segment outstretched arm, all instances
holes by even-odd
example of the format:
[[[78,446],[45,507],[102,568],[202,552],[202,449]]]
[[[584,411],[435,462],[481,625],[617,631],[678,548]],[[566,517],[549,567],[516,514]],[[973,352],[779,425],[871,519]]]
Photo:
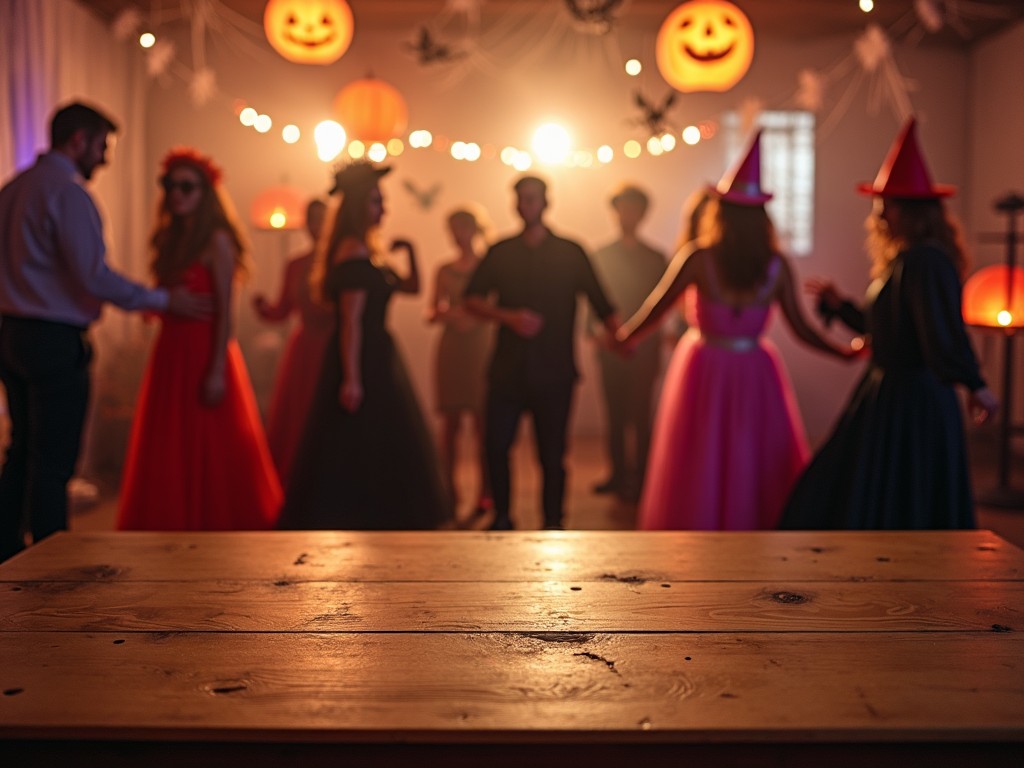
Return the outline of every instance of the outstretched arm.
[[[867,333],[866,320],[863,310],[847,298],[840,295],[832,282],[815,278],[810,278],[805,283],[805,290],[816,298],[816,311],[827,327],[837,317],[847,326],[856,333],[861,334]]]
[[[851,359],[859,356],[860,352],[851,346],[843,346],[836,344],[822,335],[808,323],[796,296],[793,274],[787,259],[780,256],[780,270],[775,287],[774,294],[782,310],[785,320],[796,336],[807,345],[824,352],[846,359]]]
[[[619,341],[625,343],[635,342],[647,335],[661,320],[677,301],[687,287],[697,281],[698,261],[694,256],[699,252],[692,243],[687,243],[676,253],[659,282],[635,314],[624,323],[616,335]]]
[[[264,321],[273,322],[280,322],[284,320],[291,314],[295,307],[295,292],[301,287],[296,284],[303,279],[301,258],[289,260],[283,271],[280,291],[277,301],[272,305],[263,293],[258,293],[253,298],[253,308]]]

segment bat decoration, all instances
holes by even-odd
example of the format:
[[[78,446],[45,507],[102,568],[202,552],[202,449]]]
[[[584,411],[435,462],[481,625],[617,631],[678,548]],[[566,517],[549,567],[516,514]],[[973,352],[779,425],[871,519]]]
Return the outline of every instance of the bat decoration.
[[[622,0],[566,0],[566,5],[571,17],[588,31],[598,34],[607,34],[612,30],[616,21],[615,12],[622,3]]]
[[[457,50],[447,44],[437,41],[428,28],[424,26],[419,29],[419,39],[414,43],[406,43],[405,47],[415,53],[420,64],[426,65],[453,61],[466,55],[464,51]]]
[[[634,98],[635,105],[643,112],[642,116],[634,119],[631,124],[645,126],[652,137],[672,130],[672,125],[666,118],[666,114],[675,102],[676,92],[670,92],[658,106],[648,102],[640,91],[636,91]]]
[[[413,197],[422,210],[429,210],[433,205],[437,196],[441,189],[441,184],[434,184],[429,190],[421,190],[410,180],[403,180],[403,186]]]

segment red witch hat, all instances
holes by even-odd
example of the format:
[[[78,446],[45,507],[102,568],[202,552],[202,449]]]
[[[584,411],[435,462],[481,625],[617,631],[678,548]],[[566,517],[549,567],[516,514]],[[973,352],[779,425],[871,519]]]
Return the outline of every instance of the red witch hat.
[[[912,116],[906,123],[891,147],[873,183],[864,182],[858,185],[857,190],[863,194],[883,197],[913,199],[934,199],[950,196],[956,191],[951,185],[933,184],[918,143],[916,133],[916,120]]]
[[[764,192],[761,187],[760,141],[761,132],[760,129],[753,137],[749,149],[742,159],[730,172],[726,173],[712,191],[722,200],[739,205],[755,206],[764,204],[774,196],[770,193]]]

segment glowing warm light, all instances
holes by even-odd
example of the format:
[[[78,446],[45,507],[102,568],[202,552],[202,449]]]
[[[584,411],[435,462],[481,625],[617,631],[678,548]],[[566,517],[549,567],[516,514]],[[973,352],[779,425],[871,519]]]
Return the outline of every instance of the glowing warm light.
[[[141,47],[148,49],[154,46],[156,41],[156,38],[154,34],[147,32],[140,35],[139,39],[139,43]]]
[[[856,351],[859,351],[863,349],[865,344],[863,337],[856,337],[851,340],[850,344],[852,349]]]
[[[258,133],[268,133],[272,126],[272,120],[268,115],[261,114],[257,116],[253,126]]]
[[[597,157],[598,161],[605,164],[611,162],[614,157],[614,151],[609,145],[603,145],[597,149]]]
[[[651,136],[647,142],[647,151],[653,156],[660,156],[664,151],[660,138]]]
[[[399,138],[392,138],[387,144],[387,153],[393,156],[400,156],[404,151],[404,144]]]
[[[702,139],[701,130],[696,126],[691,125],[685,128],[682,133],[682,138],[685,143],[692,146],[697,144]]]
[[[1024,268],[1015,265],[1012,273],[1007,265],[1001,264],[982,268],[969,277],[964,284],[962,294],[962,310],[964,321],[970,325],[994,328],[1024,328]]]
[[[255,109],[249,107],[242,109],[239,115],[239,119],[242,125],[249,127],[254,125],[258,115]]]
[[[250,219],[253,225],[260,229],[291,230],[298,229],[304,226],[306,195],[304,191],[289,185],[280,185],[267,188],[260,192],[252,202],[250,210]]]
[[[466,144],[461,141],[455,141],[450,148],[450,155],[457,160],[464,160],[466,157]]]
[[[408,110],[403,96],[395,87],[384,81],[371,76],[353,81],[340,90],[335,97],[333,104],[334,115],[347,129],[350,136],[364,142],[385,142],[394,137],[404,135],[408,121]]]
[[[507,146],[502,149],[499,156],[502,163],[506,165],[512,165],[519,151],[515,147]]]
[[[364,142],[357,140],[353,140],[348,147],[348,153],[352,159],[361,159],[366,153],[366,148]]]
[[[386,159],[388,153],[385,144],[378,142],[376,142],[371,145],[367,151],[367,156],[371,161],[379,163]]]
[[[874,3],[873,0],[859,0],[859,7],[863,12],[868,13],[872,11],[874,7]]]
[[[534,151],[540,161],[549,164],[557,164],[565,162],[571,150],[571,138],[566,128],[554,123],[546,123],[538,128],[534,134],[532,145]]]
[[[465,158],[467,161],[474,162],[480,159],[481,155],[481,149],[479,145],[474,142],[471,142],[466,144]]]
[[[675,136],[669,133],[665,133],[660,137],[660,141],[662,148],[665,152],[669,152],[675,149],[677,142]]]
[[[533,163],[533,159],[529,153],[524,151],[517,151],[512,163],[512,167],[521,172],[529,169]]]
[[[623,153],[626,157],[633,159],[638,158],[642,152],[642,148],[639,142],[635,140],[629,140],[624,144]]]
[[[347,50],[352,40],[354,23],[351,9],[344,0],[268,0],[264,10],[264,30],[267,40],[276,51],[287,60],[298,63],[327,65],[339,59]]]
[[[297,142],[301,135],[300,129],[293,124],[288,124],[282,130],[282,137],[285,142],[289,144],[293,144]]]
[[[432,134],[426,130],[416,130],[411,133],[409,137],[410,146],[414,148],[425,148],[431,146],[433,139]]]
[[[287,217],[286,212],[282,209],[278,208],[273,211],[270,216],[269,219],[270,226],[275,229],[281,229],[287,224]]]
[[[747,72],[753,59],[754,47],[754,32],[749,20],[742,10],[726,0],[689,0],[677,6],[663,21],[655,43],[656,63],[664,79],[677,90],[687,93],[698,91],[712,91],[723,92],[732,88]]]
[[[640,74],[642,70],[642,65],[640,61],[636,59],[629,59],[625,64],[625,70],[627,74],[634,77]]]
[[[318,156],[321,161],[329,162],[335,159],[344,148],[347,137],[344,128],[338,123],[332,120],[327,120],[319,123],[314,130],[314,140],[317,146]]]

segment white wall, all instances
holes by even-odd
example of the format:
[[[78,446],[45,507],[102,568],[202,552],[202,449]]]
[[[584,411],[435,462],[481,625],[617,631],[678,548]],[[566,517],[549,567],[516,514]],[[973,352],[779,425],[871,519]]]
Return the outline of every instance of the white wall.
[[[446,83],[446,69],[420,67],[402,46],[415,34],[412,28],[377,32],[358,30],[350,51],[334,66],[313,67],[291,64],[270,53],[256,60],[231,56],[222,48],[208,52],[223,92],[246,98],[259,109],[307,128],[307,139],[293,147],[239,126],[225,101],[193,108],[180,82],[154,83],[149,93],[147,145],[155,180],[158,157],[172,144],[191,143],[212,154],[227,169],[227,185],[243,213],[258,190],[286,179],[312,192],[325,190],[330,170],[316,160],[308,140],[308,127],[329,113],[334,94],[347,82],[370,71],[398,87],[408,102],[413,127],[425,127],[437,134],[495,144],[526,143],[536,118],[558,117],[577,127],[581,144],[613,143],[642,134],[626,123],[633,116],[632,91],[639,85],[650,98],[659,99],[669,90],[654,70],[651,51],[655,30],[619,30],[619,53],[610,57],[597,37],[564,45],[545,62],[522,68],[498,59],[498,70],[468,74],[453,86]],[[815,251],[795,264],[799,275],[829,275],[850,293],[859,294],[866,286],[867,263],[862,249],[864,219],[870,205],[852,191],[855,183],[874,176],[900,123],[887,107],[872,108],[869,83],[861,82],[836,128],[818,142]],[[714,140],[658,158],[619,160],[604,168],[542,171],[552,182],[550,222],[555,229],[594,247],[614,236],[606,204],[607,192],[622,179],[636,180],[650,190],[655,203],[647,227],[648,238],[667,247],[676,240],[681,204],[695,187],[718,178],[731,159],[723,156],[723,142]],[[444,212],[465,200],[477,200],[489,210],[500,235],[515,228],[509,186],[517,174],[496,161],[463,164],[430,150],[403,154],[385,183],[388,208],[385,236],[408,236],[419,245],[423,272],[428,276],[450,252],[443,230]],[[985,144],[968,112],[969,62],[983,62],[961,50],[923,46],[895,47],[900,70],[916,84],[910,97],[921,120],[921,137],[936,179],[966,188],[975,180],[969,173],[969,135]],[[682,95],[671,115],[678,125],[709,118],[756,98],[768,108],[791,108],[799,69],[825,69],[852,56],[853,36],[809,41],[759,39],[754,63],[746,78],[729,93]],[[787,360],[812,442],[824,437],[853,385],[859,370],[799,348],[778,321],[771,332]],[[431,401],[429,367],[436,330],[422,324],[425,296],[415,300],[397,298],[392,305],[392,324],[426,402]],[[257,270],[245,291],[276,289],[283,252],[302,246],[301,236],[253,232]],[[238,326],[259,388],[270,383],[262,368],[273,363],[274,333],[254,337],[257,325],[245,305]],[[579,349],[585,377],[577,406],[576,429],[585,433],[601,429],[589,349]],[[439,182],[443,189],[431,210],[419,209],[402,185],[409,180],[422,189]],[[649,65],[639,82],[610,67],[608,59],[621,60],[621,55],[635,55]],[[853,81],[853,74],[826,93],[828,103],[836,104]],[[1020,159],[1020,149],[1006,136],[1007,151]],[[954,199],[955,210],[966,197]]]
[[[975,268],[1005,262],[1007,253],[1004,237],[1008,227],[1007,215],[994,210],[993,203],[1011,191],[1024,197],[1024,97],[1020,81],[1024,75],[1024,22],[1020,22],[978,45],[971,53],[969,99],[966,110],[969,120],[967,215],[968,232]],[[1004,342],[998,332],[976,331],[973,338],[991,387],[1002,395],[1002,366]],[[1021,395],[1024,378],[1024,359],[1020,334],[1015,340],[1016,360],[1013,417],[1017,424],[1024,418],[1024,399]],[[1016,215],[1018,238],[1015,262],[1024,267],[1024,212]]]

